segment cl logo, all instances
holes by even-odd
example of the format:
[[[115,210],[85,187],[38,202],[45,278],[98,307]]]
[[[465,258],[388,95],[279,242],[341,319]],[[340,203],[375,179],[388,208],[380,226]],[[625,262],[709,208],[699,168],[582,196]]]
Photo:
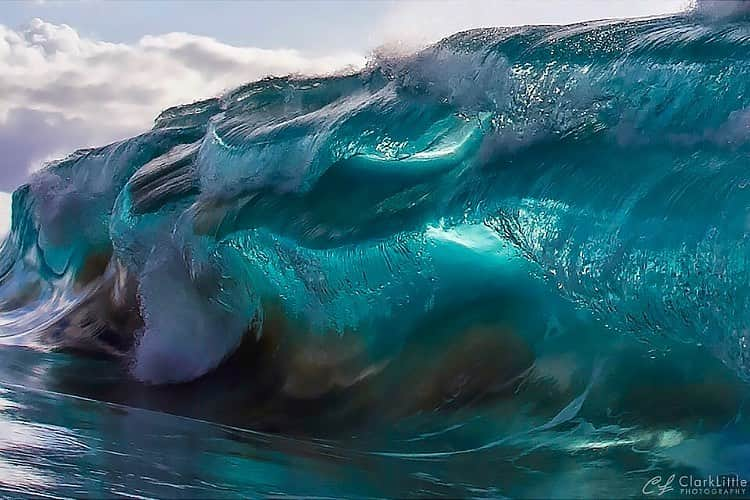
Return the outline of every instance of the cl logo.
[[[642,489],[642,493],[645,495],[650,495],[661,496],[666,493],[674,490],[672,484],[675,478],[675,474],[671,474],[662,484],[662,476],[658,475],[653,477],[645,483]]]

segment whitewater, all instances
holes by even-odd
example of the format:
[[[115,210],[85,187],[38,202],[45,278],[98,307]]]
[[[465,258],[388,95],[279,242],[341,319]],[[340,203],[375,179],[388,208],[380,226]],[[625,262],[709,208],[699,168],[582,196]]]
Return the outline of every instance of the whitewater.
[[[0,253],[0,414],[13,437],[0,444],[0,471],[28,482],[26,490],[0,477],[0,488],[74,497],[92,489],[107,497],[127,490],[144,496],[255,495],[564,497],[577,496],[639,496],[646,480],[671,470],[750,477],[747,412],[750,372],[750,22],[744,9],[708,10],[701,8],[669,17],[550,26],[479,29],[458,33],[411,55],[378,55],[361,71],[334,76],[265,78],[203,101],[164,110],[145,134],[99,148],[81,150],[50,164],[12,195],[12,226]],[[145,455],[157,468],[101,459]],[[177,466],[166,465],[175,454],[185,458]],[[46,447],[53,451],[49,461],[38,456]]]

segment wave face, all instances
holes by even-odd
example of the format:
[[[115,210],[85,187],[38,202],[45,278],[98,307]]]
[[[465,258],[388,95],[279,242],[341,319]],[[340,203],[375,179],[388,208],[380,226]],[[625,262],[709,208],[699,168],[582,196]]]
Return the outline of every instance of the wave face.
[[[718,23],[687,15],[630,22],[476,30],[458,34],[412,56],[376,59],[361,73],[327,78],[270,78],[233,90],[222,97],[166,110],[148,133],[102,148],[80,151],[47,167],[14,194],[12,229],[2,251],[2,342],[9,344],[92,347],[132,357],[132,373],[141,380],[158,383],[192,380],[210,371],[235,350],[247,335],[262,336],[270,315],[281,316],[305,337],[355,336],[370,357],[388,356],[402,347],[423,321],[480,300],[497,308],[507,282],[525,274],[529,287],[541,285],[615,332],[626,332],[658,347],[664,337],[705,348],[745,379],[750,375],[747,343],[750,314],[750,180],[747,170],[750,147],[750,25],[743,19]]]

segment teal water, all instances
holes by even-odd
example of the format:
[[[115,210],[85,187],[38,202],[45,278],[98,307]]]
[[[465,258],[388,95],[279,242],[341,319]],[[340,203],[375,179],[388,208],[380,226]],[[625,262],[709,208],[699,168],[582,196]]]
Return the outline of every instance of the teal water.
[[[0,415],[0,485],[9,492],[57,496],[87,496],[566,497],[638,497],[651,477],[670,473],[750,476],[747,405],[750,368],[747,343],[750,314],[750,176],[750,23],[742,11],[718,18],[701,9],[668,18],[476,30],[460,33],[410,56],[377,55],[364,71],[336,76],[267,78],[211,99],[164,111],[144,135],[54,161],[14,193],[12,229],[0,252]]]
[[[246,418],[233,402],[223,402],[215,386],[176,393],[173,388],[135,387],[108,373],[107,362],[58,353],[50,354],[4,348],[0,390],[0,489],[7,494],[70,497],[220,498],[290,496],[339,498],[446,497],[602,498],[640,496],[645,481],[667,470],[700,477],[721,472],[747,474],[747,424],[741,419],[748,391],[719,364],[706,364],[699,353],[683,350],[680,367],[624,348],[620,360],[598,374],[598,381],[572,379],[568,391],[544,377],[531,381],[502,398],[449,411],[435,411],[388,418],[382,408],[369,422],[350,421],[348,427],[326,425],[332,415],[304,431],[269,432],[233,425]],[[539,372],[563,373],[579,359],[573,351],[537,363]],[[634,370],[650,382],[634,380]]]

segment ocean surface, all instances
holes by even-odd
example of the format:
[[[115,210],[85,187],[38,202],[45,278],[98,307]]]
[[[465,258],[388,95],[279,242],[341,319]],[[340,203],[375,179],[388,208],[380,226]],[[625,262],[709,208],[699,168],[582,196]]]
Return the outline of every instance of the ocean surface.
[[[741,11],[713,12],[699,8],[670,17],[551,26],[480,29],[459,33],[411,55],[378,52],[363,71],[320,77],[274,77],[247,84],[219,97],[165,110],[145,134],[54,161],[13,194],[12,228],[0,251],[0,491],[9,496],[70,497],[468,497],[511,498],[749,496],[750,490],[696,486],[694,481],[711,476],[750,479],[750,349],[750,18]]]

